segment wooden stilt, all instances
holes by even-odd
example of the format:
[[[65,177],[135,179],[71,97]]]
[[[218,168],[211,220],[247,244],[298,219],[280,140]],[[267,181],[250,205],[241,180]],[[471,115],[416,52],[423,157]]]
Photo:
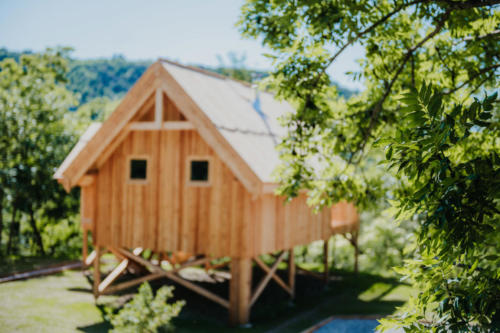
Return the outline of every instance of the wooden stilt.
[[[101,278],[100,271],[100,266],[101,248],[98,246],[96,246],[95,250],[94,250],[96,254],[95,258],[93,262],[94,266],[93,279],[93,290],[94,298],[97,299],[99,295],[99,286]]]
[[[291,290],[291,298],[294,299],[295,297],[295,283],[296,271],[296,267],[294,259],[294,248],[289,249],[288,266],[288,280],[289,286]]]
[[[248,323],[249,319],[250,309],[251,284],[252,276],[252,260],[249,258],[232,258],[230,268],[231,272],[230,291],[230,306],[229,310],[230,318],[230,323],[233,325],[240,325]]]
[[[328,263],[329,247],[329,239],[325,239],[324,241],[323,252],[324,265],[323,280],[326,286],[327,283],[328,285],[329,277],[329,267]]]
[[[356,275],[358,272],[358,259],[359,255],[358,240],[358,233],[356,230],[352,235],[354,250],[354,271]]]
[[[82,260],[83,264],[82,266],[85,270],[85,264],[87,260],[88,254],[88,229],[83,229],[83,235],[82,254]]]

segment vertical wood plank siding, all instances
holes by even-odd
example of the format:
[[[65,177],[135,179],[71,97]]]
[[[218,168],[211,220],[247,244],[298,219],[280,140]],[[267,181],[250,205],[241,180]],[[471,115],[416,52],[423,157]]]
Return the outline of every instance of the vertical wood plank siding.
[[[131,131],[128,135],[98,170],[96,185],[97,189],[96,236],[97,244],[103,246],[143,247],[159,251],[183,251],[194,254],[204,254],[216,257],[229,256],[237,258],[249,258],[256,255],[289,248],[316,240],[327,238],[330,234],[330,210],[326,209],[315,215],[306,203],[306,196],[302,195],[285,205],[283,198],[268,193],[257,197],[251,196],[195,130],[174,131]],[[206,157],[210,160],[210,186],[194,186],[188,184],[189,169],[188,160],[189,156]],[[145,182],[137,183],[129,180],[129,160],[132,156],[148,158],[147,178]],[[181,118],[170,102],[167,108],[168,118],[174,120]]]

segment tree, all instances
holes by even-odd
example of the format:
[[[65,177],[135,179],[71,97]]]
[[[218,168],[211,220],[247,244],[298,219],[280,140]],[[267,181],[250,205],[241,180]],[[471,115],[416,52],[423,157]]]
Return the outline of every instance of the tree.
[[[38,210],[55,198],[61,190],[57,183],[52,179],[52,175],[75,138],[65,127],[63,121],[64,115],[70,106],[74,105],[75,101],[72,95],[65,87],[65,78],[67,62],[66,56],[68,51],[64,49],[56,50],[48,49],[45,53],[22,55],[17,63],[14,59],[4,59],[0,64],[0,150],[2,154],[0,161],[1,165],[0,181],[2,194],[6,197],[12,213],[9,232],[8,252],[17,252],[19,240],[21,214],[26,215],[31,227],[35,243],[43,255],[44,247],[36,216]],[[58,209],[64,210],[63,202],[59,202]]]
[[[498,87],[500,20],[499,1],[478,0],[466,1],[391,0],[379,1],[317,1],[253,0],[244,4],[239,25],[244,36],[258,37],[271,49],[275,70],[267,84],[280,97],[291,101],[298,107],[283,120],[289,130],[280,147],[284,165],[279,171],[282,195],[296,196],[300,188],[310,189],[311,204],[324,205],[344,199],[356,202],[360,207],[367,207],[378,198],[392,199],[392,205],[399,210],[399,218],[407,218],[419,225],[414,250],[415,261],[408,262],[404,271],[419,285],[421,291],[397,323],[415,330],[455,331],[486,330],[499,315],[498,283],[490,283],[495,277],[498,282],[498,238],[499,206],[496,175],[498,179],[498,101],[492,92]],[[354,79],[364,79],[366,90],[346,101],[339,98],[325,70],[352,44],[362,45],[366,49],[360,72],[353,74]],[[376,164],[385,159],[391,168],[383,169]],[[480,193],[480,203],[471,196]],[[385,174],[383,181],[374,172]]]

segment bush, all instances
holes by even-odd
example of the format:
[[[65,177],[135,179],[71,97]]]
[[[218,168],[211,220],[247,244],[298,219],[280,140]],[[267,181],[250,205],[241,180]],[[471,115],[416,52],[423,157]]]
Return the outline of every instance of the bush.
[[[178,316],[185,302],[181,300],[171,304],[166,303],[173,295],[174,286],[164,286],[160,288],[154,297],[151,286],[146,282],[140,286],[138,294],[134,296],[132,300],[125,305],[119,312],[110,316],[111,322],[114,328],[112,332],[148,332],[169,331],[174,330],[170,320]]]

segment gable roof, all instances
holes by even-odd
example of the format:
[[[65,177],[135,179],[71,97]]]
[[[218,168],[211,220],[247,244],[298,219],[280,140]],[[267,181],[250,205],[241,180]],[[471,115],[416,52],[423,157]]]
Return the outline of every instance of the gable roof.
[[[248,84],[231,79],[220,75],[166,60],[159,60],[149,68],[127,94],[124,99],[108,119],[98,129],[96,124],[90,127],[61,165],[54,176],[68,189],[76,185],[81,177],[90,169],[104,149],[123,132],[139,108],[155,89],[162,89],[194,126],[202,137],[208,143],[242,183],[252,193],[257,194],[261,192],[264,183],[274,183],[271,176],[272,172],[279,162],[279,154],[274,148],[286,131],[278,122],[279,117],[294,110],[288,103],[276,101],[271,93],[258,92]]]

